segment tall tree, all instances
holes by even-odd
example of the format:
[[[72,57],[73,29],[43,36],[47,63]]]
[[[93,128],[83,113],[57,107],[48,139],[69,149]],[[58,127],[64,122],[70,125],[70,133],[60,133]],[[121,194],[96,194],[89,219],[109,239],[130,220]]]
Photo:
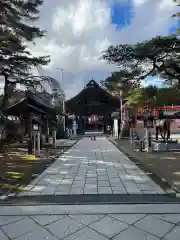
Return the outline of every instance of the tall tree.
[[[126,98],[128,104],[132,106],[141,107],[152,107],[156,105],[156,96],[158,92],[158,88],[156,86],[150,85],[151,86],[143,87],[138,87],[134,89],[129,91]]]
[[[5,76],[4,95],[1,109],[5,111],[8,99],[8,87],[11,82],[16,83],[33,84],[35,80],[33,82],[31,78],[31,71],[32,67],[36,67],[40,65],[45,65],[50,61],[49,56],[33,57],[27,47],[26,43],[35,41],[36,38],[41,38],[46,33],[39,28],[35,26],[34,22],[38,19],[39,13],[39,6],[41,6],[44,0],[38,0],[34,1],[30,0],[18,0],[0,0],[0,23],[1,21],[0,30],[0,66],[2,71],[1,74]]]
[[[123,89],[123,95],[126,96],[126,95],[129,91],[130,90],[138,86],[139,84],[133,80],[134,75],[139,74],[138,70],[130,70],[132,71],[125,70],[122,70],[114,72],[103,81],[101,83],[106,89],[108,91],[114,95],[119,95],[121,89],[122,91]]]
[[[126,102],[129,106],[138,107],[144,107],[146,105],[147,97],[145,94],[144,88],[136,88],[132,90],[127,93],[126,98]]]
[[[138,74],[134,74],[134,79],[139,80],[143,80],[149,75],[159,75],[172,84],[173,84],[178,88],[180,88],[180,44],[180,40],[176,35],[172,35],[167,37],[158,37],[154,38],[149,41],[142,42],[132,45],[127,44],[123,45],[110,46],[107,50],[102,53],[102,59],[107,60],[107,62],[111,64],[115,64],[122,68],[134,69],[138,69]]]
[[[155,100],[156,106],[171,105],[179,105],[180,103],[180,92],[173,88],[162,88],[158,89],[156,96],[156,102]]]
[[[179,105],[180,103],[180,92],[175,90],[174,88],[158,88],[155,86],[146,86],[148,87],[144,87],[136,88],[131,91],[129,91],[126,97],[127,103],[132,106],[143,107],[157,107],[167,105]]]

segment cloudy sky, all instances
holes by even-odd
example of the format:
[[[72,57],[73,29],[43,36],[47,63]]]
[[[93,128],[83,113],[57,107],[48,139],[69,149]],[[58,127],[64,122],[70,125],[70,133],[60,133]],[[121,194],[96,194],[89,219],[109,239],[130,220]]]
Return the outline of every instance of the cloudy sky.
[[[100,61],[101,51],[107,48],[110,44],[133,43],[154,37],[157,35],[166,35],[173,30],[174,24],[170,16],[174,13],[176,6],[172,0],[68,0],[44,0],[43,6],[41,7],[39,24],[42,28],[47,30],[47,34],[45,38],[37,41],[35,46],[32,49],[34,55],[51,55],[51,63],[43,69],[45,75],[49,75],[61,81],[61,72],[58,68],[64,68],[64,74],[62,86],[66,92],[68,98],[73,96],[84,87],[87,82],[93,78],[98,82],[106,78],[117,67],[113,65],[108,65],[105,61]]]

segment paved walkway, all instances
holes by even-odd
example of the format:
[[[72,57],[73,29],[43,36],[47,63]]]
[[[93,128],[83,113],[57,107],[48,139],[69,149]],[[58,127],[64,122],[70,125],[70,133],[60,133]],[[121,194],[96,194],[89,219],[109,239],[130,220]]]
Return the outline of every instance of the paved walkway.
[[[144,205],[138,204],[140,205],[97,205],[93,206],[89,205],[77,206],[16,206],[10,207],[6,206],[0,207],[0,239],[3,240],[65,240],[122,240],[179,240],[180,232],[180,205],[176,204],[164,204],[158,205],[154,204]]]
[[[61,146],[70,146],[74,144],[77,140],[69,139],[58,139],[60,140],[56,140],[56,144],[58,147]]]
[[[96,141],[93,141],[86,137],[85,137],[76,144],[69,150],[60,157],[57,161],[44,171],[41,175],[31,182],[31,184],[27,186],[25,190],[19,194],[20,196],[31,195],[58,195],[81,194],[164,194],[164,191],[155,183],[141,170],[133,163],[110,142],[104,137],[98,137]]]
[[[146,171],[150,172],[154,175],[158,176],[160,178],[158,179],[163,179],[163,181],[168,183],[171,188],[176,190],[176,191],[180,193],[180,160],[179,162],[180,157],[180,153],[179,151],[175,152],[159,152],[157,153],[153,152],[151,153],[134,151],[130,145],[128,140],[123,140],[117,140],[113,142],[115,142],[117,147],[123,151],[125,153],[132,157],[139,163],[146,167]]]

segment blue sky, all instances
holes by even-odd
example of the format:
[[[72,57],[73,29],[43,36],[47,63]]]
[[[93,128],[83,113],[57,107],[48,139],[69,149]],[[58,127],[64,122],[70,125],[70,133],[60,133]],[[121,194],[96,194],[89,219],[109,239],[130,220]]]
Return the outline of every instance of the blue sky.
[[[112,23],[117,25],[117,30],[121,29],[126,26],[131,24],[133,17],[133,9],[132,0],[130,0],[123,4],[116,4],[112,7],[111,14]],[[148,76],[144,81],[145,85],[149,84],[153,84],[159,87],[165,86],[166,85],[162,85],[161,80],[159,81],[157,78],[157,77]],[[174,20],[170,21],[170,26],[167,26],[168,32],[170,34],[174,34],[178,25],[178,23]]]
[[[148,76],[144,81],[145,85],[150,85],[148,84],[155,85],[158,87],[163,87],[166,85],[162,84],[161,80],[162,82],[162,80],[157,78],[157,77]]]
[[[126,26],[131,24],[133,16],[133,7],[132,0],[128,0],[123,3],[119,3],[115,4],[111,7],[111,17],[112,23],[117,25],[117,28],[122,28]],[[180,21],[178,22],[176,22],[175,18],[170,21],[170,25],[166,27],[169,29],[169,34],[175,33],[176,28],[179,24],[180,27]],[[166,0],[168,1],[170,0]]]
[[[174,34],[176,31],[176,27],[175,26],[171,26],[170,28],[169,26],[169,32],[170,34]]]
[[[112,23],[117,25],[117,28],[121,28],[129,24],[130,26],[133,15],[133,10],[131,1],[126,2],[128,3],[120,4],[116,4],[112,7],[111,11],[111,15]]]
[[[72,97],[81,90],[88,81],[93,78],[98,82],[109,76],[112,72],[117,70],[116,64],[107,64],[107,62],[98,60],[102,55],[102,50],[105,50],[109,45],[113,45],[117,43],[125,44],[130,42],[134,43],[146,40],[158,35],[166,35],[168,30],[173,31],[172,27],[169,23],[170,16],[176,11],[176,4],[171,0],[82,0],[64,1],[56,0],[51,1],[45,1],[41,9],[40,25],[47,30],[47,36],[37,41],[35,46],[30,47],[34,56],[47,55],[51,55],[51,61],[47,68],[44,67],[44,74],[51,76],[61,81],[61,76],[57,68],[64,68],[64,84],[62,84],[68,98]],[[153,81],[150,78],[146,81]],[[116,30],[115,24],[118,26]]]

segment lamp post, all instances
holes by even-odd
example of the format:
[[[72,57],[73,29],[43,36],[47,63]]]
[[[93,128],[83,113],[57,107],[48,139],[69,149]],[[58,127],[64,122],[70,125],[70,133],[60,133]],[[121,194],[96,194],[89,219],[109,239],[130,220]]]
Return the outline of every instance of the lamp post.
[[[123,93],[122,88],[119,92],[120,98],[120,104],[121,118],[121,124],[122,126],[123,118]]]
[[[62,110],[64,114],[65,112],[65,94],[62,94]],[[65,116],[63,116],[63,128],[65,132]]]
[[[121,83],[115,83],[117,86],[119,90],[119,96],[120,106],[120,110],[121,118],[120,116],[121,123],[121,127],[122,125],[122,123],[124,119],[123,118],[123,84]]]

